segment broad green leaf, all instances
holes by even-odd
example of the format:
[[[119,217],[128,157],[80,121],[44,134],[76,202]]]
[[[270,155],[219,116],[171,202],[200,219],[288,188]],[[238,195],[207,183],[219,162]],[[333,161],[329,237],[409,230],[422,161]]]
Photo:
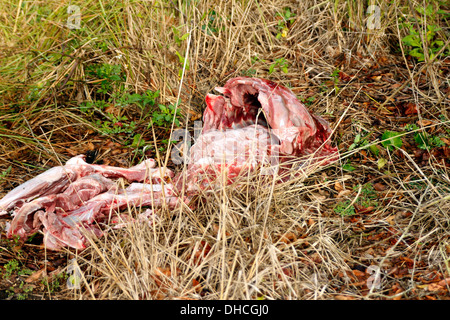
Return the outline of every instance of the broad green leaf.
[[[111,80],[116,81],[120,81],[121,80],[120,76],[116,75],[112,75],[108,78]]]
[[[419,7],[415,8],[417,12],[418,12],[423,15],[431,16],[433,13],[433,7],[430,3],[426,8],[424,7]]]
[[[429,58],[430,62],[431,60],[432,62],[435,57],[435,54],[434,53],[430,53]]]
[[[146,141],[140,137],[142,137],[142,135],[140,134],[136,134],[133,138],[132,147],[137,148],[144,146],[146,143]]]
[[[379,170],[386,165],[387,161],[388,163],[387,159],[383,158],[379,158],[377,162],[378,168]]]
[[[353,142],[349,147],[348,151],[349,151],[353,150],[356,146],[355,142],[354,144]]]
[[[375,145],[371,145],[370,144],[369,149],[375,156],[378,156],[380,151],[380,149]]]
[[[424,54],[422,48],[416,48],[408,52],[410,56],[418,58],[418,61],[424,61]]]
[[[10,165],[9,167],[0,174],[0,180],[5,177],[11,172],[12,166]]]
[[[437,11],[437,13],[445,16],[449,16],[450,18],[450,12],[448,12],[444,10],[441,9]]]
[[[354,167],[349,164],[346,164],[342,166],[342,169],[346,171],[350,171],[350,172],[355,170],[355,167]]]
[[[394,147],[398,148],[402,147],[402,141],[400,137],[398,136],[402,134],[398,132],[389,131],[385,131],[381,137],[382,141],[382,145],[386,148],[390,150],[394,150]]]
[[[180,40],[182,41],[186,40],[189,36],[189,33],[185,33],[185,34],[181,36]]]
[[[130,103],[134,103],[138,102],[142,100],[142,96],[139,94],[133,94],[128,96],[128,102]]]
[[[421,44],[420,37],[416,35],[411,34],[406,36],[401,40],[406,44],[406,45],[414,47],[421,47]]]

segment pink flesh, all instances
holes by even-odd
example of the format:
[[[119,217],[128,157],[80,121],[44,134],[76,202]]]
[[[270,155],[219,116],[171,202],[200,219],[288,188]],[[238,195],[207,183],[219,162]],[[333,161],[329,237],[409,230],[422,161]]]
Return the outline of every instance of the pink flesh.
[[[174,208],[177,204],[180,198],[173,196],[171,185],[164,185],[164,196],[160,185],[152,185],[137,183],[132,183],[129,187],[124,190],[112,190],[98,195],[92,198],[79,207],[71,211],[58,215],[48,211],[41,219],[44,226],[45,243],[47,248],[55,250],[58,246],[67,245],[79,249],[85,248],[85,239],[82,233],[89,230],[98,236],[103,233],[97,223],[108,223],[116,214],[120,209],[147,206],[161,207],[164,201],[170,208]]]
[[[73,210],[78,207],[84,202],[101,193],[105,192],[113,187],[114,183],[110,180],[98,174],[93,174],[81,178],[71,183],[67,189],[61,193],[40,197],[30,202],[26,203],[14,214],[14,218],[8,230],[7,235],[9,237],[16,235],[23,237],[33,234],[38,230],[42,223],[39,213],[40,211],[62,213]]]
[[[75,180],[78,174],[70,168],[61,166],[50,169],[30,180],[20,185],[11,191],[0,200],[0,216],[7,213],[16,207],[20,207],[25,202],[27,202],[36,197],[54,194],[58,193],[64,190],[68,183]]]
[[[208,94],[206,98],[207,107],[203,116],[204,124],[202,133],[190,151],[190,159],[187,175],[187,192],[195,192],[196,188],[204,188],[208,186],[217,174],[217,169],[226,170],[227,181],[232,182],[235,177],[249,169],[254,169],[258,166],[270,166],[272,172],[277,172],[279,163],[294,157],[310,156],[307,160],[301,160],[305,165],[317,161],[326,164],[338,158],[337,148],[333,148],[328,141],[331,133],[331,129],[325,120],[318,116],[311,114],[289,89],[268,80],[262,79],[240,77],[229,80],[224,87],[215,88],[224,96]]]
[[[256,123],[255,119],[258,114],[259,123],[264,122],[263,116],[267,122],[269,131],[277,137],[280,142],[279,146],[272,146],[272,150],[277,149],[281,154],[300,156],[313,154],[317,158],[329,157],[331,159],[337,157],[337,149],[331,146],[328,140],[332,130],[324,119],[309,112],[290,90],[269,80],[253,78],[239,77],[230,80],[222,87],[215,88],[225,96],[208,94],[206,98],[207,106],[204,115],[204,122],[203,133],[210,131],[211,129],[228,130],[238,127],[246,126],[249,122]]]
[[[172,209],[182,202],[186,202],[201,189],[213,187],[216,178],[225,170],[225,177],[229,183],[245,170],[253,170],[262,165],[273,165],[272,161],[291,156],[297,157],[311,155],[313,160],[325,164],[339,157],[338,151],[329,144],[331,129],[325,120],[309,112],[290,90],[267,80],[241,77],[229,80],[223,88],[216,88],[223,96],[208,94],[206,98],[207,107],[204,113],[204,125],[202,133],[190,150],[188,170],[176,176],[168,168],[155,168],[155,161],[150,159],[130,168],[86,164],[82,155],[72,158],[63,166],[53,168],[35,177],[9,192],[0,202],[0,215],[12,211],[14,218],[8,231],[8,237],[19,236],[24,239],[43,228],[45,246],[49,249],[56,250],[66,246],[82,250],[87,244],[86,233],[100,237],[103,232],[100,225],[114,223],[119,226],[124,223],[118,210],[127,208],[149,206],[145,214],[138,215],[138,221],[149,221],[147,216],[154,216],[154,209],[166,205]],[[120,189],[109,178],[118,178],[145,183],[131,183],[126,189]],[[181,195],[181,182],[184,175],[187,179],[186,197]],[[173,177],[174,184],[164,183]]]
[[[149,178],[155,183],[160,182],[162,176],[173,177],[173,173],[167,168],[164,173],[160,168],[154,168],[156,162],[152,159],[149,159],[136,166],[129,168],[124,168],[109,166],[88,164],[84,160],[84,156],[81,155],[68,160],[66,165],[52,168],[42,173],[12,190],[0,200],[0,215],[7,214],[10,210],[19,208],[22,204],[31,200],[37,197],[59,193],[65,190],[70,184],[79,178],[90,174],[97,173],[110,178],[117,178],[122,177],[129,181],[136,181],[141,182]]]

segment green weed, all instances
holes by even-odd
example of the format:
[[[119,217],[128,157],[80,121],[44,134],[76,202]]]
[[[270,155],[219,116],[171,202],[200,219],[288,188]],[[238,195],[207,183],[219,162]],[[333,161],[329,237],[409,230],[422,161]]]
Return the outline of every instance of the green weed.
[[[60,272],[53,277],[52,276],[51,281],[46,277],[41,280],[41,284],[43,284],[51,294],[58,291],[61,290],[63,284],[65,284],[69,276],[68,274],[64,272]]]
[[[163,139],[162,141],[161,139],[161,144],[163,144],[159,147],[159,151],[162,152],[168,151],[167,150],[167,149],[170,143],[175,144],[179,141],[167,139]]]
[[[353,191],[358,194],[359,193],[358,199],[353,203],[366,207],[374,206],[375,207],[378,205],[376,200],[377,196],[375,189],[371,183],[367,183],[363,185],[358,185],[353,187]],[[354,206],[351,200],[339,201],[334,208],[334,212],[335,212],[342,216],[350,216],[356,214]]]
[[[183,67],[185,71],[189,71],[189,60],[186,60],[185,56],[181,54],[177,51],[175,53],[179,59],[180,65],[181,63],[181,68],[179,69],[178,74],[179,78],[181,78],[183,71]]]
[[[376,145],[370,144],[369,140],[366,138],[368,138],[370,134],[367,134],[363,137],[360,133],[355,136],[353,143],[349,146],[348,151],[350,151],[357,148],[361,148],[362,150],[367,149],[371,151],[375,156],[378,156],[380,151]]]
[[[0,181],[1,181],[6,178],[11,171],[12,167],[11,164],[7,169],[2,171],[0,174]]]
[[[3,266],[4,270],[3,278],[8,278],[12,276],[13,274],[17,274],[18,276],[22,276],[31,274],[32,272],[30,269],[26,268],[22,268],[18,260],[14,259],[13,259]]]
[[[344,164],[343,163],[342,169],[345,171],[351,172],[355,170],[356,168],[349,163],[348,162]]]
[[[178,109],[176,105],[170,105],[166,106],[161,104],[158,104],[159,111],[157,110],[152,113],[152,119],[151,117],[152,123],[148,124],[148,128],[150,128],[152,124],[157,126],[162,127],[170,128],[170,125],[171,127],[173,120],[176,126],[180,126],[179,118],[180,114],[180,109],[179,107]]]
[[[4,270],[3,278],[8,278],[12,276],[12,274],[16,273],[19,269],[19,263],[17,260],[13,259],[3,266]]]
[[[86,67],[87,71],[89,75],[99,79],[99,87],[96,92],[103,95],[104,99],[100,99],[81,103],[78,110],[91,117],[95,115],[100,118],[93,120],[93,124],[97,127],[99,131],[106,135],[110,135],[122,133],[131,134],[132,142],[124,142],[134,147],[142,146],[145,142],[140,135],[135,134],[138,123],[146,120],[150,117],[151,122],[147,128],[151,126],[152,122],[156,126],[169,128],[173,120],[178,127],[179,125],[180,108],[175,112],[176,107],[172,105],[167,106],[156,103],[160,91],[154,91],[148,90],[141,94],[137,93],[130,94],[125,92],[122,86],[124,79],[120,65],[101,64]],[[139,121],[130,121],[125,115],[115,115],[109,112],[105,112],[110,105],[119,110],[134,105],[140,108],[141,114]],[[180,59],[185,57],[179,55]],[[184,39],[184,36],[179,40]]]
[[[256,55],[250,58],[251,65],[251,69],[250,67],[248,70],[242,70],[241,73],[243,76],[252,77],[256,75],[258,67],[256,65],[257,62],[260,62],[264,64],[266,63],[266,60],[262,59],[261,59]]]
[[[317,98],[315,94],[314,96],[311,96],[307,98],[300,96],[299,99],[301,102],[308,106],[310,106],[315,102]]]
[[[268,73],[269,75],[273,73],[275,69],[276,68],[280,70],[285,73],[288,73],[288,69],[289,65],[288,61],[284,58],[277,58],[269,67],[269,71]]]
[[[257,69],[249,69],[247,70],[241,70],[241,74],[242,76],[251,77],[255,76],[257,71],[255,70]]]
[[[175,43],[179,46],[181,46],[184,41],[188,39],[189,35],[189,33],[184,33],[182,36],[180,31],[181,27],[177,27],[173,26],[172,29],[173,34]]]
[[[282,18],[277,23],[278,34],[277,32],[276,38],[279,39],[283,37],[286,37],[289,30],[288,26],[292,23],[293,19],[294,21],[295,13],[291,12],[291,8],[286,7],[281,11],[283,12],[277,12],[276,15]]]
[[[437,136],[433,136],[424,131],[422,132],[419,131],[414,133],[414,140],[419,148],[425,150],[443,146],[446,144]],[[419,127],[415,124],[408,124],[404,127],[406,131],[414,131],[419,129]]]
[[[201,27],[203,31],[210,35],[217,33],[221,30],[222,30],[226,29],[224,27],[220,28],[221,20],[220,16],[217,15],[216,11],[211,9],[208,13],[203,14],[203,15],[201,19],[202,21],[205,20],[208,22],[204,24]]]
[[[18,289],[13,288],[15,287],[10,287],[8,291],[9,292],[9,296],[12,297],[15,295],[17,300],[25,300],[28,298],[28,294],[32,292],[33,291],[33,287],[29,285],[25,284],[25,282],[21,281],[18,287]],[[14,292],[18,291],[18,293],[17,294]]]
[[[402,134],[401,132],[397,132],[386,130],[383,134],[381,138],[382,140],[382,145],[387,149],[393,152],[394,148],[401,148],[403,144],[403,143],[400,136]]]
[[[183,67],[185,71],[189,71],[190,67],[189,64],[189,60],[185,58],[185,54],[182,49],[183,43],[185,41],[189,38],[189,33],[184,33],[182,36],[180,31],[181,27],[172,27],[172,30],[175,42],[180,49],[181,53],[177,50],[175,50],[175,54],[177,55],[179,62],[181,66],[178,71],[178,77],[181,78],[183,71]]]
[[[444,47],[445,40],[441,38],[438,32],[443,29],[436,24],[437,20],[437,15],[442,15],[446,17],[450,16],[448,12],[438,9],[436,10],[432,4],[430,4],[425,7],[423,6],[415,8],[419,16],[417,19],[410,17],[406,19],[401,25],[402,28],[406,28],[410,33],[401,39],[403,43],[409,47],[408,54],[413,57],[414,57],[420,62],[425,61],[425,52],[429,56],[429,60],[433,60],[438,52]],[[450,53],[450,49],[448,47],[440,54],[447,57]]]
[[[353,205],[351,205],[351,201],[350,200],[346,200],[346,201],[339,202],[334,209],[334,213],[335,212],[342,216],[348,216],[355,215],[356,213]]]
[[[354,192],[358,192],[361,187],[361,191],[357,201],[357,203],[365,207],[374,206],[378,205],[376,201],[377,195],[372,183],[367,183],[363,185],[358,185],[353,187]]]
[[[134,121],[127,123],[128,119],[126,116],[114,116],[113,114],[107,113],[106,115],[108,120],[97,120],[96,123],[100,130],[106,135],[122,133],[128,133],[130,134],[135,132],[136,126],[136,122]]]
[[[114,90],[114,85],[124,81],[124,78],[122,74],[121,65],[102,64],[98,65],[94,64],[86,67],[86,74],[92,76],[100,80],[100,88],[97,89],[97,93],[105,94],[109,94]]]
[[[340,88],[338,87],[339,79],[339,75],[340,71],[337,67],[332,73],[331,76],[334,86],[335,92],[336,94],[339,93]]]

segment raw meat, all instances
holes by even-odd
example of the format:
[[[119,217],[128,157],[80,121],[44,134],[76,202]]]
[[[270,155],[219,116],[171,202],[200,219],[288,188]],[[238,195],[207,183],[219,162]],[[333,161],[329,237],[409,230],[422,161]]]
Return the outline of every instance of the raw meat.
[[[114,224],[119,227],[130,221],[154,221],[154,209],[165,205],[173,209],[182,202],[186,203],[202,189],[213,188],[215,179],[223,173],[230,183],[242,172],[268,166],[275,167],[294,157],[304,166],[313,163],[326,164],[339,159],[338,150],[330,145],[331,129],[325,120],[309,112],[290,90],[271,81],[263,79],[239,77],[230,80],[223,86],[215,89],[223,95],[207,94],[206,99],[207,107],[204,113],[202,132],[190,150],[187,170],[175,176],[168,168],[155,168],[155,162],[152,158],[130,168],[122,168],[88,164],[82,155],[72,158],[63,166],[55,167],[41,174],[10,191],[0,202],[0,215],[10,213],[13,219],[7,233],[8,237],[18,236],[23,240],[42,229],[46,248],[56,250],[66,246],[82,250],[88,244],[87,235],[102,236],[102,225]],[[120,209],[151,207],[135,219],[119,214]],[[110,179],[121,178],[133,183],[122,189]]]
[[[90,174],[97,173],[110,178],[117,178],[121,177],[127,180],[141,182],[147,179],[151,179],[154,183],[161,181],[162,176],[173,177],[173,173],[168,169],[155,168],[155,161],[151,159],[146,160],[136,166],[129,168],[124,168],[100,165],[89,164],[84,161],[85,157],[83,154],[69,159],[65,165],[52,168],[42,173],[12,190],[4,197],[0,201],[0,215],[6,214],[12,209],[17,209],[24,203],[28,202],[34,198],[59,193],[65,190],[68,186],[79,178],[83,177]]]
[[[242,77],[229,80],[224,87],[219,87],[215,89],[225,96],[219,96],[208,94],[206,100],[208,106],[204,114],[203,134],[215,128],[221,131],[240,128],[256,123],[261,125],[271,132],[278,140],[280,144],[272,144],[272,150],[277,150],[282,155],[291,155],[298,156],[315,154],[315,159],[329,157],[337,153],[337,149],[331,147],[329,139],[331,132],[329,125],[324,119],[309,112],[290,90],[269,80]]]

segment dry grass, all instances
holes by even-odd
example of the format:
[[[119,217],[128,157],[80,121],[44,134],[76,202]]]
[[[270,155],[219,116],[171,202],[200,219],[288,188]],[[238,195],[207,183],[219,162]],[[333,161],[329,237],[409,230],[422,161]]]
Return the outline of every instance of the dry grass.
[[[399,18],[410,8],[407,2],[398,0],[388,6],[385,1],[372,1],[381,7],[381,29],[367,30],[367,8],[358,1],[207,0],[189,1],[143,1],[101,2],[89,1],[69,1],[82,8],[82,29],[69,31],[65,26],[68,1],[19,1],[3,1],[0,7],[1,72],[0,94],[4,96],[0,108],[0,138],[1,172],[12,165],[12,173],[0,185],[5,193],[17,183],[35,175],[36,169],[49,167],[94,147],[100,150],[99,160],[125,165],[137,160],[129,148],[116,153],[105,140],[123,143],[124,136],[101,136],[99,128],[79,111],[80,103],[99,99],[95,85],[86,74],[88,64],[120,64],[126,78],[119,89],[125,92],[161,91],[160,100],[165,105],[179,100],[185,127],[190,129],[204,108],[204,96],[230,78],[242,75],[268,78],[290,87],[315,113],[325,115],[335,129],[333,141],[342,151],[342,160],[326,167],[305,168],[292,174],[292,180],[281,182],[266,176],[243,177],[234,183],[200,195],[195,206],[159,210],[157,223],[152,225],[132,224],[120,230],[111,230],[84,251],[75,255],[82,271],[82,289],[63,291],[64,297],[76,299],[337,299],[416,299],[435,294],[425,287],[433,273],[450,277],[449,209],[450,179],[445,160],[432,153],[428,159],[416,158],[408,149],[389,152],[381,146],[379,136],[386,130],[400,131],[401,119],[391,117],[393,102],[408,100],[416,104],[419,112],[410,122],[426,119],[433,121],[433,132],[449,129],[449,121],[440,120],[439,113],[449,118],[448,57],[414,65],[400,40],[406,33],[399,26]],[[380,156],[388,161],[383,168],[378,167],[377,158],[360,148],[347,152],[357,133],[370,132],[371,144],[379,146]],[[340,202],[348,206],[371,200],[372,212],[347,215],[336,209]],[[167,137],[167,131],[143,126],[142,133],[156,144]],[[382,275],[380,287],[367,287],[369,265],[379,267]],[[355,77],[351,81],[336,83],[332,73],[337,69]],[[116,111],[133,119],[139,110],[130,105]],[[289,23],[280,23],[286,6],[296,15]],[[362,186],[379,183],[385,188],[368,193]],[[381,74],[389,85],[366,81]],[[168,155],[154,153],[161,163],[168,162]],[[341,169],[346,162],[356,167],[351,173]],[[448,40],[448,23],[438,34]],[[279,58],[288,62],[287,73],[281,67]],[[277,37],[286,26],[285,36]],[[412,1],[413,8],[421,3]],[[274,63],[274,73],[268,73]]]
[[[203,194],[197,208],[193,210],[186,208],[170,212],[166,210],[160,211],[158,222],[152,225],[132,224],[117,232],[109,232],[79,257],[78,262],[85,271],[83,291],[74,293],[77,298],[115,299],[171,298],[182,299],[307,299],[362,298],[361,285],[351,275],[356,266],[379,266],[384,272],[381,287],[364,293],[364,298],[371,299],[387,297],[386,290],[399,281],[406,290],[401,292],[405,298],[411,296],[413,272],[423,273],[431,265],[440,272],[448,272],[446,246],[449,242],[436,242],[436,239],[448,239],[449,204],[447,200],[437,197],[428,186],[424,192],[411,191],[407,185],[386,194],[380,201],[387,204],[362,221],[353,222],[332,212],[337,200],[332,195],[335,184],[351,181],[352,177],[341,175],[338,171],[331,177],[316,169],[284,183],[277,183],[268,177],[264,182],[257,176],[252,180],[243,178],[233,185]],[[394,259],[411,255],[419,267],[412,269],[412,275],[399,280],[387,273],[393,269]],[[380,241],[372,241],[366,235],[381,233],[387,230],[389,235]],[[436,186],[439,192],[448,192],[448,188]],[[356,199],[354,193],[348,198]]]

